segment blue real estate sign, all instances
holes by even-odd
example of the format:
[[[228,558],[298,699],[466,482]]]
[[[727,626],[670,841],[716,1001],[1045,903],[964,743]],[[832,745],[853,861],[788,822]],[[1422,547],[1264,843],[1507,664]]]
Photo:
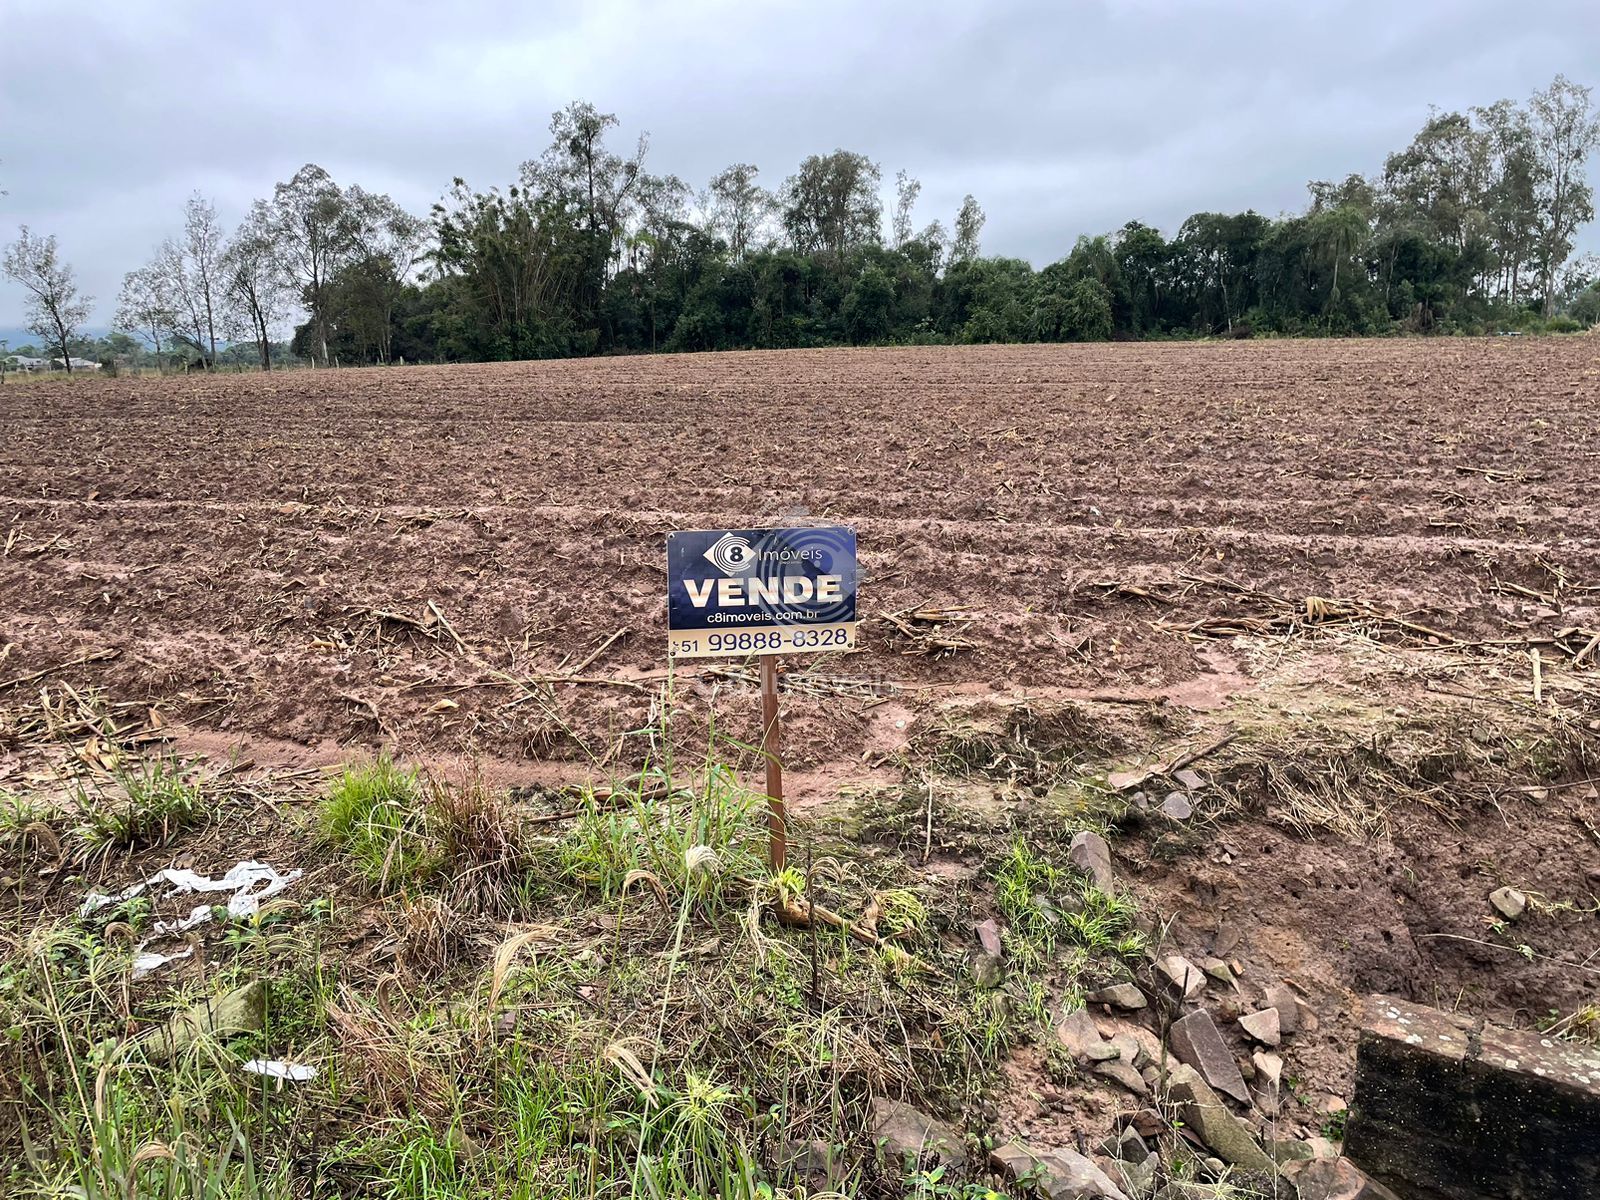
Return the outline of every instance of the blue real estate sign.
[[[669,654],[675,657],[737,656],[849,649],[855,644],[857,567],[855,532],[848,527],[832,527],[680,531],[667,536]]]

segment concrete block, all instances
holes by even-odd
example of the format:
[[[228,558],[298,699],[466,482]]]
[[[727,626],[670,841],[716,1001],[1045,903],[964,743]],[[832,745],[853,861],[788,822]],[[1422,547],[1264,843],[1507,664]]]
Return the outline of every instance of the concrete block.
[[[1352,1162],[1407,1200],[1578,1200],[1600,1196],[1600,1052],[1533,1032],[1515,1031],[1383,996],[1368,996],[1358,1048],[1356,1082],[1343,1151]]]

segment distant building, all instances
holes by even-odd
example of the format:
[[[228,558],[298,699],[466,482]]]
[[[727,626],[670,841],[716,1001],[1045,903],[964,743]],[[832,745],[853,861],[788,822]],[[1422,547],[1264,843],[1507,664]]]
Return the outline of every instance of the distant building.
[[[72,370],[97,370],[101,367],[98,362],[73,356],[69,360]],[[63,360],[59,358],[52,358],[49,365],[51,370],[64,370]]]
[[[45,359],[19,355],[8,355],[0,359],[5,365],[5,369],[26,372],[41,372],[47,370],[51,364]]]

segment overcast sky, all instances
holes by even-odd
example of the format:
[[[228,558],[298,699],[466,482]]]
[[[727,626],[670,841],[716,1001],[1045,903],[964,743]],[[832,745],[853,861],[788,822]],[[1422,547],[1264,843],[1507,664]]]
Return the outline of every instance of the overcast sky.
[[[1452,109],[1525,96],[1558,73],[1600,86],[1600,4],[1597,0],[1352,2],[1129,0],[1032,2],[679,0],[658,4],[611,2],[250,2],[7,0],[0,8],[0,189],[0,242],[23,223],[55,235],[96,303],[92,325],[109,325],[121,277],[177,226],[184,198],[197,189],[213,198],[227,224],[307,161],[424,213],[458,174],[479,188],[512,180],[518,164],[544,148],[551,111],[578,97],[620,116],[624,141],[647,129],[653,170],[675,173],[697,188],[728,162],[751,161],[774,186],[807,154],[846,146],[879,161],[887,185],[902,167],[925,183],[916,220],[949,219],[968,190],[988,213],[983,249],[1046,263],[1064,254],[1079,233],[1107,232],[1134,217],[1171,231],[1191,211],[1254,209],[1272,215],[1303,206],[1307,179],[1373,171],[1425,121],[1429,104]],[[0,330],[23,323],[19,290],[0,280]]]

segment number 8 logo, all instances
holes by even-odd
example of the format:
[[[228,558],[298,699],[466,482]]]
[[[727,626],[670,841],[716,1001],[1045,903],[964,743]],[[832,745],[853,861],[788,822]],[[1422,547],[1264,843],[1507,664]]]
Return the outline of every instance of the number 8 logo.
[[[752,548],[745,539],[732,534],[725,534],[705,551],[703,556],[725,575],[733,575],[743,573],[748,568],[753,555]]]

